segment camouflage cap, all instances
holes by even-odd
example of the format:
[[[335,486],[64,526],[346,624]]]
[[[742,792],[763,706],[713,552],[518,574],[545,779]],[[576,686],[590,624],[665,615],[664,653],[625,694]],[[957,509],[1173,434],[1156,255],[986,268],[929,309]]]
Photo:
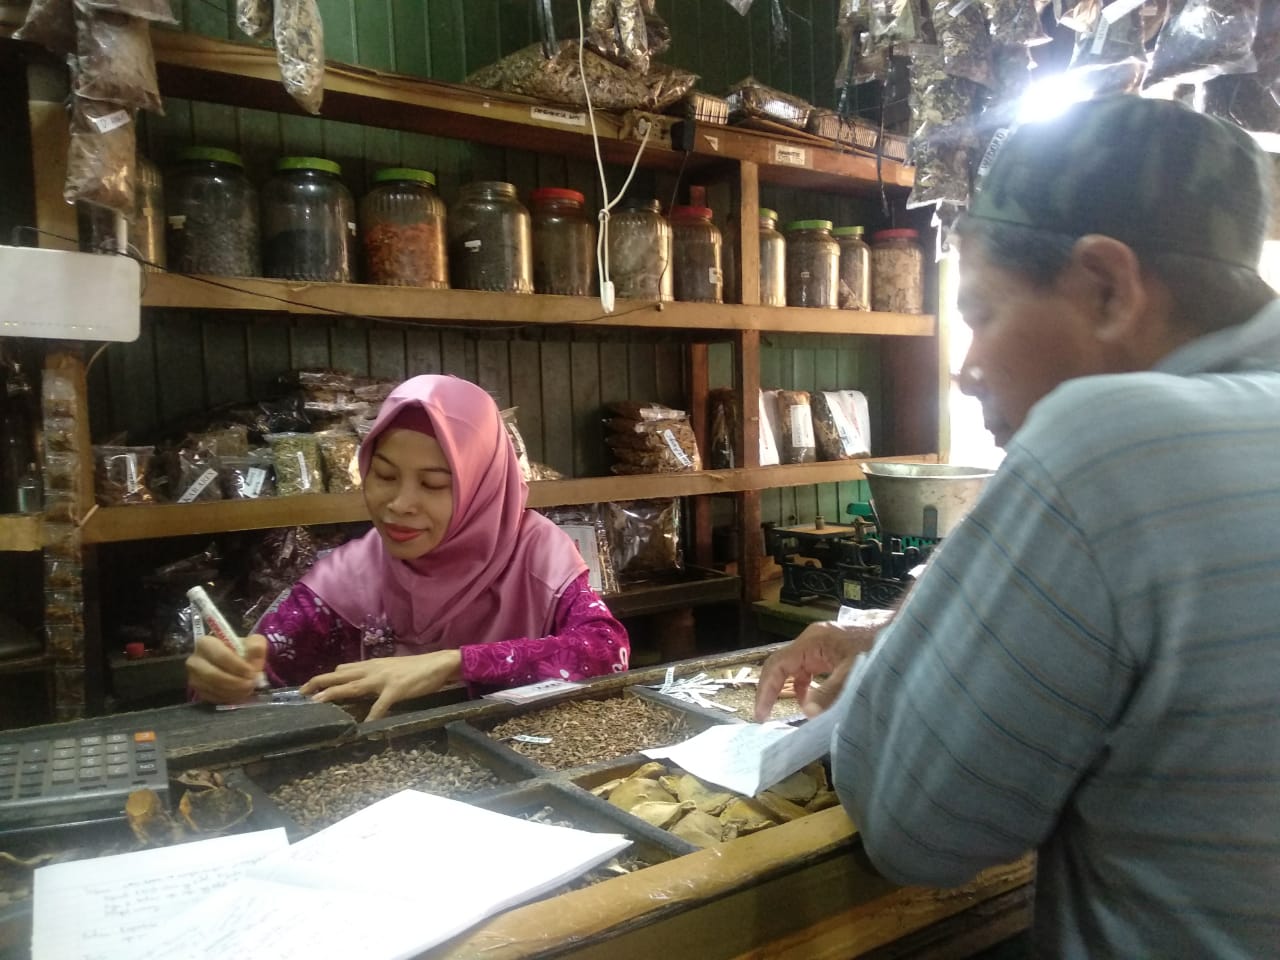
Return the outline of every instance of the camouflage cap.
[[[1267,155],[1244,130],[1173,102],[1126,95],[1079,103],[1052,120],[1021,125],[1000,142],[994,139],[979,169],[979,181],[967,218],[1008,223],[1074,236],[1101,234],[1120,240],[1140,253],[1178,253],[1256,269],[1267,232],[1270,203],[1271,164]]]

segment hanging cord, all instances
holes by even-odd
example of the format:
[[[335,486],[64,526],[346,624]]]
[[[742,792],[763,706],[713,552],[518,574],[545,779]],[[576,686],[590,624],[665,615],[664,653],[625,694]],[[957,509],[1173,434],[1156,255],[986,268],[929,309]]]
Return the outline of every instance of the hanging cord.
[[[576,0],[579,30],[578,65],[586,104],[598,174],[600,178],[603,204],[598,214],[600,227],[597,238],[597,266],[600,279],[600,296],[601,306],[605,313],[613,313],[615,300],[614,287],[609,274],[608,245],[607,241],[611,211],[621,200],[633,179],[642,155],[653,130],[654,122],[643,118],[639,121],[644,124],[643,136],[627,177],[617,194],[610,200],[608,186],[585,67],[585,22],[581,0]]]

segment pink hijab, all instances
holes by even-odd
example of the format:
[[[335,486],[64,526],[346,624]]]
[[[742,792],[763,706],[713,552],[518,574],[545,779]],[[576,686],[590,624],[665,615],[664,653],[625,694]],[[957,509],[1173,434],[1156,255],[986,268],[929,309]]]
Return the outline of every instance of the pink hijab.
[[[403,411],[408,414],[397,426],[424,412],[453,472],[453,515],[443,541],[423,557],[408,562],[389,557],[376,529],[332,552],[315,565],[301,580],[347,622],[369,631],[389,626],[397,637],[396,654],[413,654],[471,644],[549,635],[558,597],[586,568],[572,540],[546,518],[526,508],[527,488],[496,404],[485,391],[470,382],[448,376],[422,375],[404,382],[388,396],[359,452],[360,475],[366,476],[379,437]]]

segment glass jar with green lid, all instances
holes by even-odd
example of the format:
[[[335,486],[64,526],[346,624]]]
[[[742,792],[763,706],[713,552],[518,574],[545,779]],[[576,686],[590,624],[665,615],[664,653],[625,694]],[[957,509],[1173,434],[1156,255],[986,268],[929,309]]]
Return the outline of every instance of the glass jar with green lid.
[[[435,189],[436,179],[433,173],[415,168],[388,168],[377,171],[373,177],[373,186],[361,200],[359,211],[360,234],[364,265],[364,280],[369,283],[437,288],[448,287],[446,244],[446,209]]]
[[[871,236],[872,310],[911,314],[923,314],[923,277],[924,257],[917,230],[904,228],[879,231]]]
[[[840,247],[831,234],[832,224],[830,220],[799,220],[788,224],[786,240],[786,288],[788,305],[797,307],[836,308],[838,303]]]
[[[579,296],[592,295],[596,258],[596,236],[594,226],[586,212],[584,195],[576,190],[556,188],[538,188],[531,193],[534,289],[539,293]]]
[[[607,242],[609,272],[618,298],[668,302],[674,298],[674,283],[672,269],[672,231],[656,199],[627,198],[621,205],[621,212],[613,215],[609,222]]]
[[[449,216],[449,260],[453,286],[464,289],[519,293],[533,293],[533,276],[531,221],[529,212],[519,200],[514,184],[497,181],[480,181],[463,186]]]
[[[174,165],[165,178],[166,241],[168,268],[177,273],[229,276],[261,276],[259,245],[259,209],[258,194],[245,172],[243,161],[237,153],[216,147],[195,146],[181,150]]]
[[[840,247],[840,261],[838,305],[841,309],[871,310],[871,282],[870,249],[864,239],[864,228],[860,226],[843,226],[833,229],[833,235]]]
[[[671,209],[674,262],[674,290],[676,301],[723,303],[722,237],[719,230],[712,221],[712,209],[700,206],[676,206]]]
[[[300,281],[347,282],[351,281],[356,220],[354,199],[341,178],[341,166],[335,162],[317,157],[284,157],[277,161],[274,174],[262,191],[263,262],[266,276]]]

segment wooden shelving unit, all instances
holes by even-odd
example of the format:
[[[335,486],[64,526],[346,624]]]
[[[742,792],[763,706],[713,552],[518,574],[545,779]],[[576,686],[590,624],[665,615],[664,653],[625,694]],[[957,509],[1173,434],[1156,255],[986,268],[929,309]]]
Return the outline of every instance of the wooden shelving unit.
[[[42,518],[38,515],[0,515],[0,552],[35,552],[42,549]]]

